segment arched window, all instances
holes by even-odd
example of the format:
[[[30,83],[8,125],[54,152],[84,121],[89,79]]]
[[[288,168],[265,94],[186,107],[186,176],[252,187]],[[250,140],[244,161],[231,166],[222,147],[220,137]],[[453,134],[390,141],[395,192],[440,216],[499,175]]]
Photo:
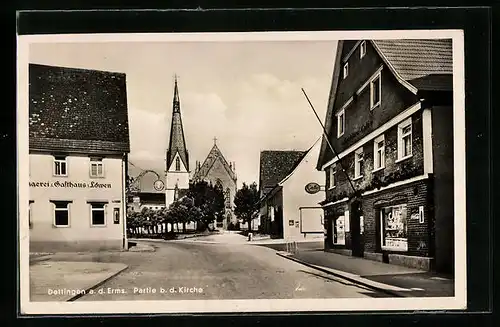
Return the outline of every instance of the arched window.
[[[230,189],[228,188],[227,187],[225,193],[226,207],[231,207],[231,204]]]
[[[176,159],[176,171],[180,171],[180,160],[178,156]]]

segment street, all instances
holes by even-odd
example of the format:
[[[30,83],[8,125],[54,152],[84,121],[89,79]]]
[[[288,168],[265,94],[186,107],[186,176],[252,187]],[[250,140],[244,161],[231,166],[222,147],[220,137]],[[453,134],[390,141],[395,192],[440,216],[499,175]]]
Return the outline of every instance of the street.
[[[90,255],[94,261],[105,262],[119,262],[129,265],[127,269],[95,289],[93,294],[86,294],[76,301],[131,300],[198,300],[221,299],[281,299],[304,298],[354,298],[387,296],[313,269],[278,256],[275,250],[265,246],[230,243],[211,243],[192,241],[148,242],[141,242],[156,247],[156,252],[134,252],[90,254],[77,256],[71,256],[71,261],[88,261]],[[53,260],[69,260],[62,255]]]

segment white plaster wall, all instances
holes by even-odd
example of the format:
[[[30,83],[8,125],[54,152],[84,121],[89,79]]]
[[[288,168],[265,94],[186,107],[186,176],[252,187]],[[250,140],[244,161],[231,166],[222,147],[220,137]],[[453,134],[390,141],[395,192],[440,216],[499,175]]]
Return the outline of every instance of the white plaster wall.
[[[103,178],[90,178],[90,158],[83,156],[67,156],[67,177],[53,176],[53,156],[41,154],[30,154],[30,183],[42,182],[47,184],[39,186],[30,186],[30,200],[35,201],[31,205],[32,226],[30,230],[30,241],[48,241],[52,242],[63,241],[88,241],[111,240],[122,240],[124,224],[123,191],[124,193],[122,162],[120,158],[107,158],[103,159],[105,174]],[[69,227],[54,227],[54,204],[49,200],[73,200],[69,205]],[[87,201],[108,201],[105,211],[106,226],[91,227],[91,208]],[[57,187],[57,183],[63,183],[67,181],[74,183],[85,183],[87,187]],[[113,208],[120,208],[120,224],[113,224]],[[109,184],[111,188],[98,188],[90,186],[92,182],[103,184]]]
[[[324,173],[316,170],[316,164],[319,153],[320,145],[319,140],[302,161],[295,171],[283,184],[283,224],[284,238],[299,239],[305,238],[300,232],[300,216],[299,208],[307,206],[312,207],[321,207],[318,203],[324,200],[325,194],[323,190],[315,194],[308,194],[305,190],[305,185],[310,182],[315,182],[320,185],[324,185]],[[323,234],[309,234],[306,238],[318,237],[323,239]],[[317,224],[319,226],[314,226],[315,230],[323,230],[320,219]],[[289,220],[294,220],[294,226],[289,226]],[[312,225],[308,223],[309,227]],[[298,222],[299,226],[296,227]]]

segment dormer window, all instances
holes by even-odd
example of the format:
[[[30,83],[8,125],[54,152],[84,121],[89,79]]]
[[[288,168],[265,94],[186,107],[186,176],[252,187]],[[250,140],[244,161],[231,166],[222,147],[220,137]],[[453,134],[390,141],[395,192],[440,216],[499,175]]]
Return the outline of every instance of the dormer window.
[[[348,76],[349,70],[348,62],[346,62],[343,67],[343,79],[344,79]]]
[[[362,59],[366,54],[366,41],[362,41],[360,45],[360,59]]]

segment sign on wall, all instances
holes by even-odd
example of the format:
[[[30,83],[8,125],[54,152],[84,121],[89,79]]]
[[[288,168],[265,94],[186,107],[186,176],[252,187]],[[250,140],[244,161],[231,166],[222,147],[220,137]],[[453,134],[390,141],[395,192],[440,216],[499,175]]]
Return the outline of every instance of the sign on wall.
[[[321,186],[317,183],[313,182],[309,182],[311,183],[306,184],[305,189],[306,192],[310,194],[314,194],[318,193],[321,189]]]
[[[28,186],[35,188],[111,188],[113,184],[109,183],[100,183],[95,181],[85,182],[80,181],[76,182],[72,181],[57,181],[53,182],[45,181],[30,181]]]

